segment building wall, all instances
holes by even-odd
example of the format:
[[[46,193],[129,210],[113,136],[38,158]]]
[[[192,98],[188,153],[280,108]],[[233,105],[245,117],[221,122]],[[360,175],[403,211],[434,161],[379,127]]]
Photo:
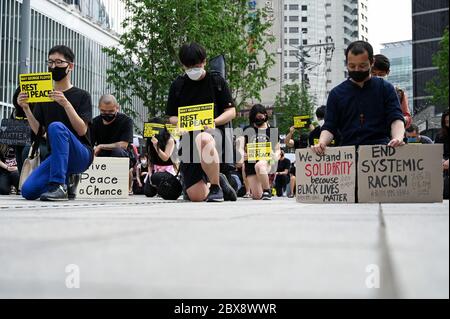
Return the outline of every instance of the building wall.
[[[47,70],[46,60],[48,51],[53,45],[63,44],[71,47],[75,55],[75,69],[72,75],[73,84],[91,93],[94,109],[94,114],[98,114],[97,103],[101,95],[112,91],[106,82],[106,71],[110,62],[109,57],[101,51],[104,47],[118,45],[117,32],[106,28],[99,22],[93,18],[94,14],[82,13],[73,4],[69,5],[51,0],[34,0],[30,2],[32,6],[31,27],[31,43],[30,72],[43,72]],[[12,110],[12,96],[18,85],[18,76],[20,35],[19,20],[21,3],[16,0],[1,0],[0,5],[0,33],[1,37],[0,58],[0,118],[8,117]],[[76,2],[82,5],[92,4],[91,8],[99,8],[98,4],[109,3],[111,1],[95,0],[90,1],[76,0],[66,0]],[[136,111],[145,118],[147,112],[137,98],[135,104]],[[112,21],[118,21],[119,17],[124,17],[124,13],[116,11],[111,16]],[[143,124],[139,118],[135,123],[140,129]]]
[[[442,38],[444,30],[449,24],[449,0],[412,0],[413,38],[413,76],[414,98],[414,109],[415,113],[419,113],[430,105],[429,101],[430,97],[425,89],[428,82],[438,75],[437,68],[432,65],[432,57],[439,49],[439,44]],[[436,106],[436,111],[439,112],[444,108],[448,108],[448,105],[444,106]]]
[[[410,111],[413,112],[413,99],[414,93],[413,89],[412,66],[412,41],[401,41],[399,42],[385,43],[383,49],[381,49],[381,53],[389,58],[391,63],[391,69],[388,81],[404,90],[408,97]]]
[[[278,83],[270,84],[270,88],[263,92],[265,104],[272,104],[277,93],[279,93],[282,85],[294,83],[301,83],[300,46],[304,46],[306,68],[305,72],[309,90],[315,98],[317,107],[325,103],[332,88],[340,84],[346,77],[346,69],[344,52],[348,44],[356,40],[368,40],[368,0],[281,0],[272,2],[277,3],[276,8],[274,26],[275,34],[280,34],[280,47],[282,51],[282,57],[276,56],[277,65],[273,69],[271,75],[277,79]],[[325,50],[325,47],[312,47],[310,45],[331,43],[333,41],[335,45],[334,50]],[[261,6],[270,1],[256,0]],[[278,45],[269,48],[275,53]]]

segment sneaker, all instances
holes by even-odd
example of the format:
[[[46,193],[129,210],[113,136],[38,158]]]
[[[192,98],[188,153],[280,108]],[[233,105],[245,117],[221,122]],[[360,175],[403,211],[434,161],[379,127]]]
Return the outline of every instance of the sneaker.
[[[43,201],[67,201],[68,199],[68,195],[67,186],[63,184],[52,184],[54,185],[50,185],[49,189],[50,190],[40,196],[40,200]]]
[[[224,195],[222,189],[217,185],[211,185],[210,190],[210,191],[207,198],[207,202],[223,202],[224,200]]]
[[[221,189],[222,187],[223,196],[225,201],[237,201],[237,195],[235,190],[233,189],[225,175],[221,173],[219,176],[220,184]]]
[[[76,198],[77,192],[77,188],[80,181],[81,175],[79,174],[73,174],[69,176],[68,193],[68,197],[70,200],[74,200]]]
[[[272,193],[271,195],[270,191],[264,191],[262,195],[262,198],[260,199],[265,200],[271,200],[272,198]]]

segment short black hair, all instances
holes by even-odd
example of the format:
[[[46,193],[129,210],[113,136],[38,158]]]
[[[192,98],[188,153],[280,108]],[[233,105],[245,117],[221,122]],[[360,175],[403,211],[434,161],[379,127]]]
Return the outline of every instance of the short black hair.
[[[350,44],[347,48],[345,52],[346,57],[346,61],[348,61],[348,56],[350,52],[355,55],[363,54],[367,51],[369,58],[370,62],[373,63],[374,57],[374,53],[373,48],[371,44],[365,41],[355,41]]]
[[[389,72],[390,70],[390,60],[385,56],[381,54],[378,54],[374,56],[374,68],[381,71]]]
[[[50,49],[48,54],[49,56],[55,53],[58,53],[63,55],[67,61],[71,62],[73,63],[75,59],[75,56],[72,50],[68,47],[64,45],[59,45],[55,46]]]
[[[419,127],[415,124],[411,124],[406,130],[406,132],[410,133],[417,132],[419,135]]]
[[[316,111],[316,117],[319,119],[324,119],[325,117],[326,110],[326,106],[324,105],[320,106]]]
[[[204,62],[206,60],[207,56],[205,48],[204,48],[200,45],[198,43],[192,42],[193,43],[185,44],[180,48],[179,53],[179,57],[180,61],[183,65],[187,67],[191,67]]]
[[[268,117],[267,108],[260,104],[255,104],[251,109],[249,113],[249,121],[252,126],[256,121],[256,115],[259,113],[265,115],[267,119]]]

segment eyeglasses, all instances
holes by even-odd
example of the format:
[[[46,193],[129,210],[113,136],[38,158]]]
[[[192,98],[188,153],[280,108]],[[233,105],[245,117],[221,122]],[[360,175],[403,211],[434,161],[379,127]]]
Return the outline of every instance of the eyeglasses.
[[[62,67],[66,65],[66,64],[70,64],[71,62],[58,59],[56,60],[48,60],[47,63],[48,67],[52,67],[54,65],[57,67]]]

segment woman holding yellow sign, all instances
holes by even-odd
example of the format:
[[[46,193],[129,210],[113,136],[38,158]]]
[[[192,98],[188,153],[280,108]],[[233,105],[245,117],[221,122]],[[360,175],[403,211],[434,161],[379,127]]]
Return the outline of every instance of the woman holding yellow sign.
[[[237,143],[240,154],[244,155],[241,160],[244,166],[244,170],[250,189],[251,195],[254,200],[271,200],[272,197],[269,179],[269,174],[276,172],[278,158],[280,153],[280,146],[279,142],[278,129],[270,127],[268,115],[266,108],[260,104],[256,104],[251,108],[249,116],[250,125],[244,129],[244,135],[238,139]]]

